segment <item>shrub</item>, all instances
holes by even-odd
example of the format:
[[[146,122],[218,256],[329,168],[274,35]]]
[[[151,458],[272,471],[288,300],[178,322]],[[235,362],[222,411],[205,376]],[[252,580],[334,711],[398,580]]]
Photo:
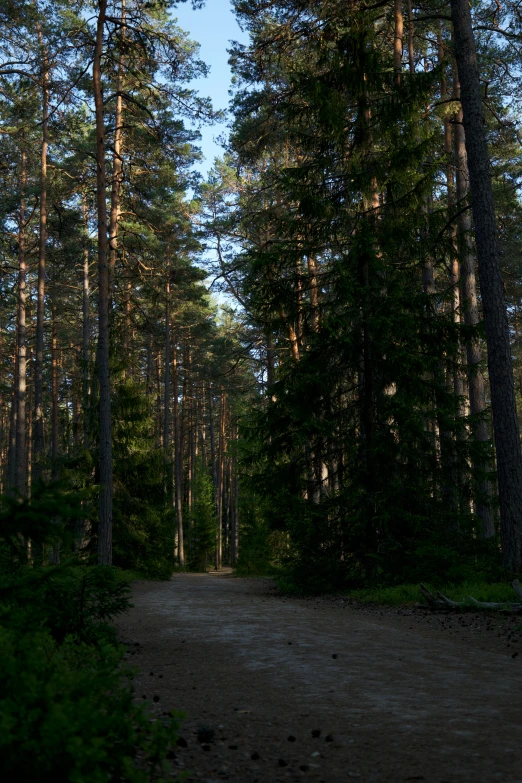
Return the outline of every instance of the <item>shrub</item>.
[[[136,705],[127,678],[130,672],[120,670],[121,651],[111,645],[103,645],[97,650],[83,643],[79,643],[68,637],[60,647],[46,630],[22,634],[16,630],[0,629],[0,773],[3,781],[70,783],[105,783],[118,780],[134,783],[148,783],[152,779],[160,779],[164,766],[162,761],[176,738],[177,720],[171,719],[164,724],[158,720],[152,722],[146,708]]]
[[[0,580],[0,624],[13,628],[21,625],[28,630],[46,627],[59,643],[68,635],[79,641],[95,644],[113,639],[113,628],[108,625],[109,621],[129,608],[129,579],[119,570],[109,566],[64,565],[55,567],[51,566],[31,569],[25,567],[15,575]]]
[[[109,621],[129,607],[129,579],[117,569],[106,566],[90,566],[71,560],[60,565],[30,568],[27,540],[42,546],[66,540],[63,524],[79,512],[73,495],[61,494],[56,487],[40,487],[31,502],[4,498],[0,524],[0,776],[1,782],[46,783],[144,783],[164,779],[163,774],[169,772],[165,758],[176,737],[177,719],[153,720],[145,706],[135,704],[131,685],[132,673],[122,665],[122,649],[107,642],[115,640]]]

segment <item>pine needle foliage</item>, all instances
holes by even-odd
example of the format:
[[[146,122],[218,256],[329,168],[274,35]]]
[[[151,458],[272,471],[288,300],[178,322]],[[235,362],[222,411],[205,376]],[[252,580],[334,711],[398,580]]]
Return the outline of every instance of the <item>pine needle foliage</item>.
[[[436,563],[448,575],[452,568],[440,550],[449,536],[456,557],[474,551],[475,523],[471,507],[473,449],[482,449],[490,459],[490,445],[471,443],[466,434],[470,425],[452,380],[463,372],[462,348],[466,329],[453,316],[447,270],[451,251],[448,204],[437,197],[441,167],[445,165],[441,121],[425,108],[436,100],[442,75],[439,64],[422,73],[394,75],[388,16],[363,4],[277,2],[235,4],[239,18],[250,34],[250,46],[234,49],[232,60],[238,78],[233,143],[237,166],[245,172],[244,195],[237,200],[236,219],[246,238],[238,265],[242,270],[242,290],[253,317],[272,335],[279,360],[267,402],[254,416],[249,438],[258,446],[257,461],[250,465],[256,490],[270,498],[269,523],[290,535],[286,566],[291,582],[318,591],[371,581],[404,581],[420,562],[431,571]],[[493,564],[497,557],[493,545],[488,550]]]

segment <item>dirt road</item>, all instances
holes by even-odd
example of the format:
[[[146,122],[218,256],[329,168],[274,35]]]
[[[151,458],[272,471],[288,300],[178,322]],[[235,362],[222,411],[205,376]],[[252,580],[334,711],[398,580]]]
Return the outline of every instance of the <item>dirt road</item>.
[[[487,643],[480,637],[453,638],[413,618],[346,607],[339,602],[306,601],[280,598],[269,592],[265,581],[202,575],[176,575],[170,582],[136,583],[133,610],[118,622],[121,637],[129,646],[129,660],[140,667],[136,696],[147,698],[158,714],[176,708],[187,714],[180,733],[187,746],[179,748],[175,760],[176,770],[190,770],[188,781],[251,783],[282,783],[288,781],[426,781],[430,783],[522,783],[522,656]]]

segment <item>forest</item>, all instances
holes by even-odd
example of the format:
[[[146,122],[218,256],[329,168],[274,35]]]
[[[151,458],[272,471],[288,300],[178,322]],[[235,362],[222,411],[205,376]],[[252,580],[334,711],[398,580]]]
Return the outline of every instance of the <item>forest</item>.
[[[154,718],[132,698],[132,679],[111,621],[127,611],[133,584],[207,573],[269,578],[286,597],[394,592],[424,583],[449,593],[473,584],[485,601],[513,602],[511,582],[522,574],[522,456],[519,420],[522,409],[522,118],[522,7],[514,0],[232,0],[233,12],[247,43],[229,41],[230,105],[223,108],[193,86],[209,72],[197,44],[178,24],[173,0],[0,0],[0,657],[0,758],[6,781],[166,781],[183,718],[174,710]],[[199,173],[201,128],[226,122],[228,130],[208,176]],[[191,0],[202,20],[215,0]]]

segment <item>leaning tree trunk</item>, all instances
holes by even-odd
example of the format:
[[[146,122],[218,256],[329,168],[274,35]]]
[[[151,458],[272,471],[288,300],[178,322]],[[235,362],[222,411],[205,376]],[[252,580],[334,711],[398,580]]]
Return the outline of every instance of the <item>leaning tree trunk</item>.
[[[112,434],[110,388],[109,351],[109,283],[107,223],[105,160],[105,135],[103,101],[101,77],[101,63],[107,0],[99,0],[96,41],[93,65],[93,82],[95,105],[96,131],[96,163],[98,234],[98,316],[99,322],[98,345],[98,369],[100,401],[99,406],[99,467],[100,481],[98,533],[98,562],[109,566],[112,562],[112,500],[113,496],[112,475]]]
[[[522,563],[522,455],[514,389],[509,332],[500,261],[500,250],[489,167],[490,163],[485,133],[481,90],[471,16],[468,0],[451,0],[451,9],[455,40],[455,53],[459,77],[469,175],[484,321],[488,354],[488,363],[497,465],[503,565],[511,570],[520,570]]]

